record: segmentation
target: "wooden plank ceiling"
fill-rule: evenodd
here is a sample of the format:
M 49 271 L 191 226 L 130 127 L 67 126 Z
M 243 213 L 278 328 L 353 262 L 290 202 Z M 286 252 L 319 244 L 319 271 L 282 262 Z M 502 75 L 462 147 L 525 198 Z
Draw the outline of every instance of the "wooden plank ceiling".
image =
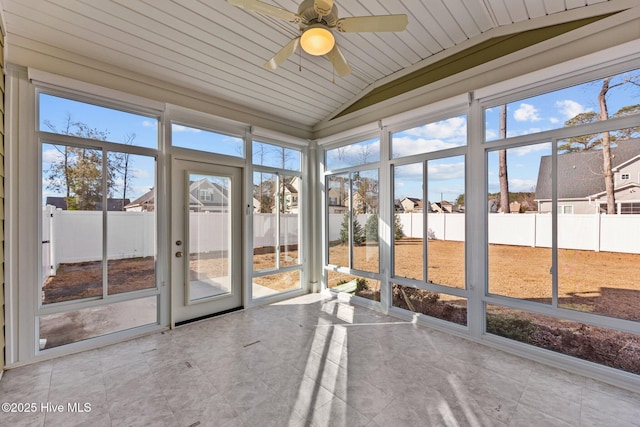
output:
M 226 100 L 311 129 L 317 124 L 339 112 L 372 88 L 408 68 L 426 61 L 433 55 L 459 45 L 492 29 L 595 5 L 606 0 L 336 0 L 340 17 L 403 13 L 409 16 L 407 31 L 400 33 L 335 33 L 337 42 L 354 72 L 344 79 L 334 75 L 331 65 L 325 58 L 295 54 L 274 72 L 263 68 L 263 64 L 299 32 L 296 25 L 235 7 L 221 0 L 3 0 L 8 42 L 31 49 L 62 49 Z M 293 12 L 297 11 L 298 0 L 262 0 Z

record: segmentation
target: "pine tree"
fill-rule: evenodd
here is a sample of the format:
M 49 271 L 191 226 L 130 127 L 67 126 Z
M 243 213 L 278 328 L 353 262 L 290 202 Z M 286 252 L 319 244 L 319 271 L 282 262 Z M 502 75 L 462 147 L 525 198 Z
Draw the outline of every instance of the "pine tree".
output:
M 377 213 L 373 213 L 367 220 L 365 224 L 365 241 L 373 241 L 378 242 L 379 238 L 378 229 L 379 231 L 378 224 L 379 222 Z
M 404 237 L 404 234 L 402 225 L 400 221 L 399 215 L 396 213 L 394 213 L 394 237 L 396 240 L 401 238 Z

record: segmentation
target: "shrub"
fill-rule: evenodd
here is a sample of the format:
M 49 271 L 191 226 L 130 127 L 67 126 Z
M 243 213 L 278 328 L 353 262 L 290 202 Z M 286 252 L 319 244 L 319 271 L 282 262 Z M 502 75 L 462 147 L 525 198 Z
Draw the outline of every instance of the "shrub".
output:
M 357 278 L 356 281 L 356 293 L 358 293 L 362 291 L 369 290 L 369 287 L 367 283 L 366 279 L 362 278 Z
M 525 343 L 531 343 L 533 338 L 532 335 L 537 330 L 537 326 L 532 323 L 531 320 L 521 318 L 517 316 L 508 316 L 488 315 L 486 319 L 486 328 L 487 332 L 493 334 Z

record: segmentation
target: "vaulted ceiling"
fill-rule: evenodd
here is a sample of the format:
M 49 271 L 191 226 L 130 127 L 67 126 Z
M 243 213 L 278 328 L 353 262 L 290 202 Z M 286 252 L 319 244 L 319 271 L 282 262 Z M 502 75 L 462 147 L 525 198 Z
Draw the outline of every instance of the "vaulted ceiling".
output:
M 340 17 L 394 14 L 407 14 L 409 22 L 406 31 L 399 33 L 335 33 L 337 43 L 354 71 L 345 78 L 338 77 L 327 58 L 296 53 L 274 71 L 262 67 L 283 45 L 300 34 L 297 25 L 236 7 L 222 0 L 2 0 L 11 60 L 11 46 L 30 50 L 68 52 L 193 90 L 216 99 L 225 100 L 272 117 L 312 129 L 320 123 L 340 114 L 359 100 L 394 82 L 411 80 L 415 74 L 434 66 L 434 58 L 447 58 L 447 51 L 458 53 L 491 39 L 492 31 L 514 28 L 521 32 L 619 11 L 634 2 L 619 0 L 336 0 Z M 262 0 L 272 5 L 295 12 L 299 6 L 296 0 Z

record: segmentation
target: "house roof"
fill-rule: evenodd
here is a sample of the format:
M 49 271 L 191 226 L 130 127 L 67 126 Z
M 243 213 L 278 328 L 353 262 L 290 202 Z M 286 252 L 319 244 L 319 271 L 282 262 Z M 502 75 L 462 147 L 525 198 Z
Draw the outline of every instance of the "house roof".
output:
M 561 154 L 557 156 L 558 188 L 558 199 L 581 199 L 605 191 L 605 183 L 603 177 L 603 157 L 602 150 L 593 150 Z M 539 200 L 552 199 L 551 175 L 552 161 L 551 156 L 542 156 L 540 162 L 535 198 Z M 617 143 L 617 146 L 612 148 L 612 169 L 633 159 L 640 159 L 640 139 L 635 139 Z
M 155 200 L 155 192 L 153 188 L 151 188 L 148 192 L 139 197 L 129 204 L 125 205 L 125 208 L 129 207 L 138 206 L 146 204 L 154 204 Z

